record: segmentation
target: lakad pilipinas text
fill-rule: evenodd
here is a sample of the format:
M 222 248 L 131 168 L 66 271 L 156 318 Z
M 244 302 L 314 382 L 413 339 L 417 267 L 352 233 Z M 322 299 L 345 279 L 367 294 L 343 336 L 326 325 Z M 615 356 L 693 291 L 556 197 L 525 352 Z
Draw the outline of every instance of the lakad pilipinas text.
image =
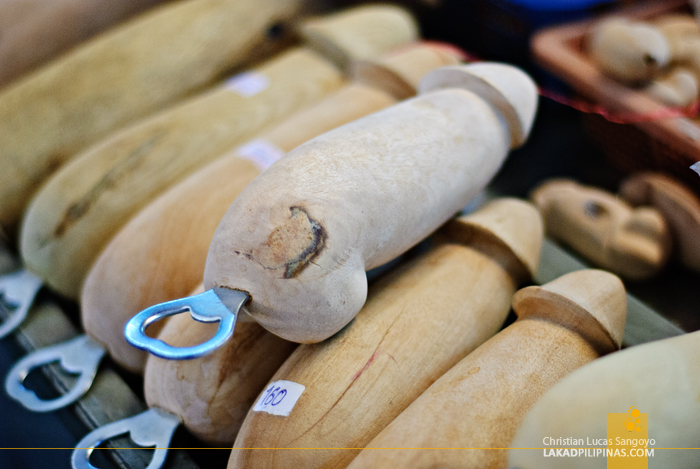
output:
M 607 469 L 648 469 L 648 459 L 654 457 L 654 451 L 655 440 L 648 435 L 648 414 L 640 412 L 636 407 L 632 407 L 625 413 L 607 413 L 607 433 L 606 438 L 595 437 L 577 438 L 545 437 L 543 441 L 543 455 L 547 458 L 607 458 Z

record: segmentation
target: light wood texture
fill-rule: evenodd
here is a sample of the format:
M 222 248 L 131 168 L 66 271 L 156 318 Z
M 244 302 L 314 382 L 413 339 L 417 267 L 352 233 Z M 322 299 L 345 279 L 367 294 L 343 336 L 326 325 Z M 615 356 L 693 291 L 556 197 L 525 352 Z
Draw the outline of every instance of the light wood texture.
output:
M 622 182 L 619 192 L 622 198 L 634 206 L 652 206 L 662 214 L 670 229 L 677 258 L 686 266 L 700 272 L 700 201 L 696 195 L 681 183 L 666 175 L 659 173 L 643 172 L 630 177 Z
M 254 70 L 267 86 L 254 96 L 244 96 L 234 91 L 228 83 L 125 129 L 85 151 L 51 177 L 29 206 L 22 227 L 20 248 L 23 259 L 28 268 L 44 279 L 51 288 L 71 298 L 77 298 L 88 270 L 108 241 L 135 213 L 163 191 L 231 148 L 244 142 L 271 126 L 338 89 L 344 82 L 339 70 L 309 49 L 293 49 Z
M 221 78 L 228 70 L 279 48 L 285 41 L 268 37 L 268 27 L 274 23 L 284 24 L 299 14 L 304 2 L 300 0 L 193 0 L 173 4 L 149 13 L 81 46 L 66 56 L 5 90 L 0 96 L 0 217 L 0 225 L 14 228 L 27 203 L 44 179 L 80 151 L 127 124 L 166 107 Z
M 116 361 L 127 368 L 135 371 L 142 369 L 147 354 L 130 346 L 121 334 L 115 335 L 114 330 L 121 330 L 131 317 L 147 307 L 184 296 L 202 280 L 208 249 L 217 226 L 233 200 L 260 173 L 260 169 L 248 160 L 241 158 L 236 149 L 208 165 L 173 187 L 149 205 L 123 228 L 99 257 L 87 276 L 81 296 L 83 325 L 88 333 L 105 346 Z M 355 85 L 343 89 L 312 108 L 295 115 L 279 127 L 262 134 L 259 138 L 277 146 L 286 152 L 324 131 L 391 104 L 395 101 L 385 93 L 361 86 Z
M 644 207 L 635 209 L 615 196 L 602 190 L 581 185 L 573 181 L 556 179 L 545 182 L 533 191 L 532 198 L 540 210 L 545 221 L 545 230 L 550 237 L 571 247 L 574 251 L 597 265 L 630 279 L 639 280 L 651 277 L 664 266 L 671 252 L 671 240 L 667 225 L 662 216 L 654 208 Z
M 376 58 L 400 46 L 417 40 L 419 36 L 418 25 L 408 10 L 395 5 L 365 5 L 323 17 L 305 21 L 298 28 L 300 34 L 309 45 L 333 60 L 338 65 L 346 71 L 354 60 Z
M 680 37 L 700 36 L 700 23 L 694 18 L 692 14 L 676 13 L 667 13 L 651 21 L 667 38 Z
M 651 80 L 657 77 L 663 68 L 671 62 L 671 46 L 665 35 L 658 28 L 651 24 L 639 21 L 633 21 L 623 18 L 611 18 L 600 22 L 593 27 L 588 38 L 588 52 L 593 63 L 606 74 L 621 81 L 631 83 Z
M 649 95 L 668 106 L 675 107 L 686 107 L 692 105 L 698 98 L 698 78 L 691 70 L 683 68 L 677 68 L 668 74 L 652 82 L 645 90 Z
M 248 411 L 270 378 L 298 345 L 284 340 L 266 331 L 255 322 L 237 323 L 235 335 L 224 347 L 203 358 L 181 361 L 166 360 L 149 355 L 144 376 L 144 391 L 147 404 L 177 415 L 188 430 L 197 437 L 211 445 L 231 445 Z M 187 315 L 179 315 L 169 320 L 158 337 L 171 345 L 180 346 L 196 345 L 215 332 L 216 326 L 197 323 Z
M 114 334 L 113 330 L 121 330 L 129 319 L 139 311 L 155 304 L 184 296 L 202 280 L 207 251 L 216 228 L 230 204 L 261 170 L 245 158 L 246 146 L 242 146 L 203 168 L 170 189 L 143 210 L 118 233 L 101 254 L 87 276 L 81 296 L 83 322 L 86 330 L 97 340 L 105 345 L 115 360 L 132 371 L 142 371 L 146 354 L 129 345 L 121 334 Z M 273 145 L 283 154 L 317 135 L 394 104 L 396 100 L 378 89 L 356 84 L 347 86 L 308 109 L 296 113 L 278 126 L 263 133 L 255 140 Z M 392 63 L 413 71 L 427 64 L 437 67 L 436 58 L 444 55 L 430 46 L 419 44 L 391 57 Z
M 228 468 L 344 468 L 359 451 L 345 448 L 362 448 L 445 371 L 498 331 L 509 312 L 509 305 L 518 283 L 528 279 L 534 272 L 513 252 L 524 252 L 527 259 L 538 259 L 542 238 L 541 220 L 535 208 L 524 202 L 512 199 L 500 199 L 486 206 L 477 217 L 467 216 L 449 223 L 443 233 L 442 243 L 437 243 L 430 251 L 379 280 L 371 289 L 368 302 L 352 323 L 335 336 L 319 344 L 300 346 L 271 380 L 287 380 L 304 385 L 306 389 L 288 417 L 280 417 L 261 412 L 250 411 L 232 450 Z M 325 450 L 252 450 L 244 448 L 336 448 Z M 498 234 L 505 234 L 509 241 L 499 239 Z
M 382 89 L 396 97 L 402 99 L 414 96 L 421 81 L 427 73 L 439 67 L 459 64 L 461 57 L 453 47 L 443 46 L 438 43 L 417 43 L 396 51 L 378 61 L 365 59 L 353 61 L 350 73 L 354 81 Z
M 0 88 L 46 62 L 75 45 L 133 15 L 165 0 L 96 0 L 5 0 L 0 3 L 0 29 L 2 36 L 0 43 Z
M 630 348 L 602 358 L 576 371 L 559 382 L 541 398 L 527 414 L 512 443 L 513 448 L 541 447 L 544 436 L 599 439 L 605 439 L 607 435 L 607 413 L 626 413 L 634 404 L 641 413 L 648 413 L 648 436 L 656 441 L 649 449 L 656 448 L 654 456 L 648 458 L 648 468 L 696 469 L 698 462 L 698 450 L 659 449 L 664 448 L 697 448 L 700 437 L 700 401 L 698 397 L 700 386 L 700 331 Z M 544 458 L 541 449 L 535 451 L 510 449 L 509 466 L 525 469 L 543 469 L 563 467 L 560 458 Z M 566 458 L 566 467 L 573 469 L 605 468 L 605 458 L 580 458 Z M 636 439 L 632 432 L 629 438 Z
M 367 286 L 365 271 L 391 260 L 425 237 L 460 209 L 485 186 L 501 165 L 511 143 L 510 130 L 487 98 L 482 98 L 466 86 L 429 92 L 331 131 L 300 146 L 251 183 L 233 203 L 222 220 L 212 241 L 205 270 L 204 283 L 206 288 L 220 286 L 249 292 L 252 299 L 244 310 L 268 330 L 286 339 L 304 343 L 318 342 L 340 330 L 359 312 L 366 298 Z M 526 96 L 513 104 L 532 121 L 536 105 L 536 88 L 529 77 L 515 68 L 495 65 L 490 71 L 495 75 L 504 75 L 511 88 L 524 89 Z M 470 65 L 465 65 L 462 73 L 470 75 Z
M 603 271 L 585 270 L 568 274 L 541 287 L 528 287 L 519 291 L 513 299 L 513 307 L 519 317 L 515 323 L 500 332 L 462 360 L 441 377 L 380 433 L 350 465 L 348 469 L 391 467 L 470 469 L 507 468 L 507 451 L 490 448 L 507 448 L 526 413 L 543 393 L 564 376 L 599 356 L 619 348 L 624 326 L 626 307 L 625 291 L 621 281 L 613 275 Z M 471 448 L 466 450 L 438 448 Z

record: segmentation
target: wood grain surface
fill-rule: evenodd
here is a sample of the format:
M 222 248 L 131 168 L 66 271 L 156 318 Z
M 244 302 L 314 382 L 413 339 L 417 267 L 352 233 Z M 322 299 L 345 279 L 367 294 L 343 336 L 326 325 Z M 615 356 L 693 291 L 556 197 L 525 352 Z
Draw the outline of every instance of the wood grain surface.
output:
M 82 150 L 122 127 L 166 107 L 211 84 L 228 71 L 280 47 L 285 41 L 268 38 L 268 28 L 275 23 L 283 24 L 298 15 L 303 5 L 302 0 L 193 0 L 173 4 L 145 15 L 83 45 L 60 60 L 5 89 L 0 96 L 0 160 L 3 169 L 0 173 L 0 225 L 15 228 L 25 206 L 45 178 Z
M 448 467 L 452 469 L 507 468 L 507 449 L 526 413 L 538 399 L 562 377 L 603 354 L 619 348 L 620 340 L 601 341 L 599 337 L 622 337 L 626 307 L 625 290 L 619 278 L 605 271 L 585 270 L 568 274 L 541 287 L 528 287 L 515 294 L 513 305 L 519 319 L 475 350 L 444 374 L 376 437 L 347 468 L 406 467 L 421 469 Z
M 254 77 L 266 86 L 253 96 L 240 95 L 229 82 L 125 129 L 80 154 L 51 178 L 31 202 L 22 225 L 21 254 L 28 268 L 43 278 L 49 286 L 68 297 L 77 299 L 85 275 L 99 253 L 115 233 L 136 213 L 161 192 L 230 149 L 338 89 L 344 82 L 340 71 L 317 54 L 307 49 L 293 49 L 254 70 Z
M 527 263 L 513 253 L 526 252 L 526 258 L 538 258 L 542 234 L 541 220 L 534 207 L 524 202 L 509 199 L 498 201 L 481 209 L 487 214 L 472 225 L 470 215 L 449 223 L 443 243 L 438 243 L 428 252 L 378 281 L 371 289 L 368 302 L 352 323 L 330 339 L 318 344 L 300 346 L 271 380 L 287 380 L 304 385 L 306 388 L 288 418 L 254 411 L 249 412 L 232 451 L 229 468 L 344 468 L 363 447 L 444 372 L 499 330 L 509 311 L 509 304 L 518 284 L 532 274 L 531 269 L 521 269 Z M 513 243 L 508 244 L 494 233 L 508 233 Z M 520 269 L 510 268 L 515 262 Z M 280 448 L 263 450 L 250 448 Z
M 2 36 L 0 43 L 0 88 L 17 79 L 85 40 L 118 23 L 144 10 L 167 0 L 113 0 L 109 1 L 97 0 L 55 0 L 48 2 L 44 0 L 5 0 L 0 3 L 0 29 Z

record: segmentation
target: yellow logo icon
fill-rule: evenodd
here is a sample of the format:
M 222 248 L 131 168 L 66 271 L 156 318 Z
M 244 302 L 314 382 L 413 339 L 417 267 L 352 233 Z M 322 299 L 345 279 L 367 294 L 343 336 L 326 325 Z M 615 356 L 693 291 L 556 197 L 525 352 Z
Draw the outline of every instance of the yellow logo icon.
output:
M 640 427 L 641 423 L 641 412 L 634 406 L 627 411 L 630 416 L 630 418 L 626 420 L 625 427 L 629 432 L 634 432 L 632 431 L 641 432 L 642 428 Z
M 649 445 L 648 426 L 648 413 L 642 413 L 636 406 L 632 406 L 625 412 L 607 414 L 607 469 L 648 469 L 648 462 L 649 456 L 653 455 L 653 448 Z

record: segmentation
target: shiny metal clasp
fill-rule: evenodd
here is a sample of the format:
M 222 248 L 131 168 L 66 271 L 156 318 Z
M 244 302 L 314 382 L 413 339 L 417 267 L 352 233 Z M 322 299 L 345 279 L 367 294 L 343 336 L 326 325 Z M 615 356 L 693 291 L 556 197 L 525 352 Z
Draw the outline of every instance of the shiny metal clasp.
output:
M 81 397 L 90 387 L 96 374 L 100 362 L 105 353 L 104 349 L 86 335 L 82 335 L 61 344 L 36 350 L 18 361 L 9 372 L 5 381 L 5 388 L 8 395 L 28 409 L 37 412 L 47 412 L 62 408 L 72 403 Z M 58 398 L 47 400 L 41 399 L 31 390 L 26 388 L 23 383 L 26 378 L 32 370 L 40 366 L 47 365 L 56 361 L 68 372 L 81 374 L 71 390 Z
M 131 417 L 107 424 L 94 430 L 84 437 L 76 446 L 71 457 L 71 462 L 73 469 L 97 469 L 88 461 L 95 448 L 107 440 L 128 433 L 135 443 L 146 448 L 155 446 L 155 451 L 151 461 L 145 469 L 159 469 L 164 464 L 167 454 L 169 445 L 175 430 L 180 423 L 179 417 L 167 412 L 153 408 Z
M 159 357 L 174 360 L 194 359 L 207 355 L 222 346 L 233 334 L 236 320 L 240 310 L 250 297 L 244 292 L 223 288 L 215 288 L 196 295 L 155 305 L 144 310 L 132 318 L 127 324 L 124 331 L 126 339 L 133 346 L 147 351 Z M 158 339 L 148 337 L 145 333 L 145 329 L 151 324 L 163 318 L 189 311 L 194 320 L 205 323 L 220 322 L 217 332 L 212 338 L 201 344 L 188 347 L 174 347 Z
M 42 285 L 42 280 L 38 277 L 26 270 L 22 270 L 1 276 L 0 277 L 0 296 L 5 304 L 14 310 L 4 322 L 0 326 L 0 339 L 13 332 L 26 317 L 37 293 Z

